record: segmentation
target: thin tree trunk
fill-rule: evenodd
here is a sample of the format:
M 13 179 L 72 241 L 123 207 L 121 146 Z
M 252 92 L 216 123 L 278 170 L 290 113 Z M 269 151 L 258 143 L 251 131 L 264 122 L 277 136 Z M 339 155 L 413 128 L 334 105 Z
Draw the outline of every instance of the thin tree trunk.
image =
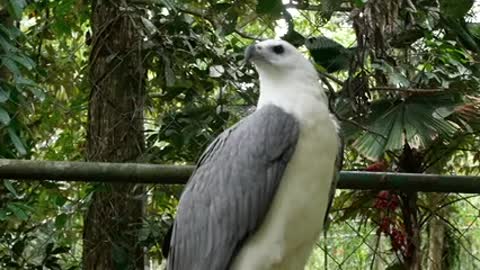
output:
M 142 39 L 136 26 L 141 25 L 135 18 L 128 7 L 128 1 L 94 0 L 92 4 L 92 16 L 91 20 L 93 41 L 90 59 L 90 79 L 92 88 L 89 103 L 87 150 L 87 160 L 92 161 L 113 161 L 118 162 L 135 161 L 144 151 L 143 120 L 145 93 L 144 83 L 145 73 L 142 63 L 141 43 Z M 116 185 L 104 184 L 96 189 L 86 216 L 84 228 L 83 270 L 122 269 L 144 269 L 144 255 L 142 249 L 138 244 L 138 229 L 141 224 L 143 215 L 143 186 L 131 184 Z

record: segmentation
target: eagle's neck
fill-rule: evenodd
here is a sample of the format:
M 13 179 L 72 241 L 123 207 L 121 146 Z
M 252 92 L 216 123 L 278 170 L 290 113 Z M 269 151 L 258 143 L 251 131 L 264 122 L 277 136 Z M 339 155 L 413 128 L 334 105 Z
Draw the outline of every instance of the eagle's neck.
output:
M 325 116 L 329 116 L 328 103 L 326 95 L 316 76 L 305 77 L 304 75 L 303 80 L 292 80 L 292 76 L 287 76 L 273 80 L 266 78 L 262 78 L 262 74 L 260 74 L 260 96 L 258 101 L 257 108 L 260 108 L 265 105 L 272 104 L 277 106 L 292 114 L 302 122 L 307 121 L 313 117 Z

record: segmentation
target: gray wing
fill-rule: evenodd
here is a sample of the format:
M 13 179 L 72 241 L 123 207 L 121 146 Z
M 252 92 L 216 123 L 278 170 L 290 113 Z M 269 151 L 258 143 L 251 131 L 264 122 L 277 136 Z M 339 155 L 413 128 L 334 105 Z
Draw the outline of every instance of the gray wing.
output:
M 263 107 L 220 135 L 207 149 L 201 158 L 180 199 L 176 219 L 173 225 L 169 251 L 167 269 L 174 270 L 226 270 L 241 247 L 243 241 L 257 229 L 265 217 L 288 162 L 293 154 L 298 137 L 299 125 L 295 118 L 278 107 L 271 105 Z
M 328 216 L 335 196 L 336 188 L 339 178 L 339 173 L 343 166 L 343 162 L 344 146 L 343 140 L 341 136 L 339 136 L 339 147 L 335 163 L 334 173 L 329 194 L 329 201 L 327 207 L 327 211 L 325 212 L 324 223 L 324 230 L 326 231 L 328 228 L 330 224 L 329 216 Z

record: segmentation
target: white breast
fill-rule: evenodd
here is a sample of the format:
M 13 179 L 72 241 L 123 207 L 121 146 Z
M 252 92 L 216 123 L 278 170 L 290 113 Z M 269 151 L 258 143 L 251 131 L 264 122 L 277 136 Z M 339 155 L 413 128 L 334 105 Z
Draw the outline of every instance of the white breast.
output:
M 338 143 L 336 126 L 328 111 L 326 104 L 322 100 L 300 98 L 295 101 L 289 100 L 287 107 L 280 103 L 288 112 L 296 115 L 300 120 L 300 133 L 296 149 L 287 167 L 269 211 L 263 223 L 254 235 L 248 239 L 235 259 L 231 269 L 236 270 L 279 270 L 283 269 L 296 270 L 303 268 L 323 227 L 323 222 L 329 199 L 329 194 L 333 177 L 335 161 L 338 149 Z

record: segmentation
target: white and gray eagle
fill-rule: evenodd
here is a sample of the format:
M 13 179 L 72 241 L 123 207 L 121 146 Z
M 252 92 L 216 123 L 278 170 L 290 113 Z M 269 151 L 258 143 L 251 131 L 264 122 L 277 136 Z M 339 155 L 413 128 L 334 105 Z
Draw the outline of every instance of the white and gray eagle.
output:
M 167 270 L 276 270 L 285 269 L 294 270 L 303 269 L 322 230 L 335 187 L 336 159 L 339 147 L 336 124 L 328 109 L 327 98 L 318 80 L 317 73 L 312 64 L 292 45 L 282 40 L 267 40 L 249 46 L 246 51 L 246 60 L 253 62 L 259 75 L 260 93 L 256 111 L 219 135 L 203 154 L 180 199 L 177 214 L 167 244 Z

